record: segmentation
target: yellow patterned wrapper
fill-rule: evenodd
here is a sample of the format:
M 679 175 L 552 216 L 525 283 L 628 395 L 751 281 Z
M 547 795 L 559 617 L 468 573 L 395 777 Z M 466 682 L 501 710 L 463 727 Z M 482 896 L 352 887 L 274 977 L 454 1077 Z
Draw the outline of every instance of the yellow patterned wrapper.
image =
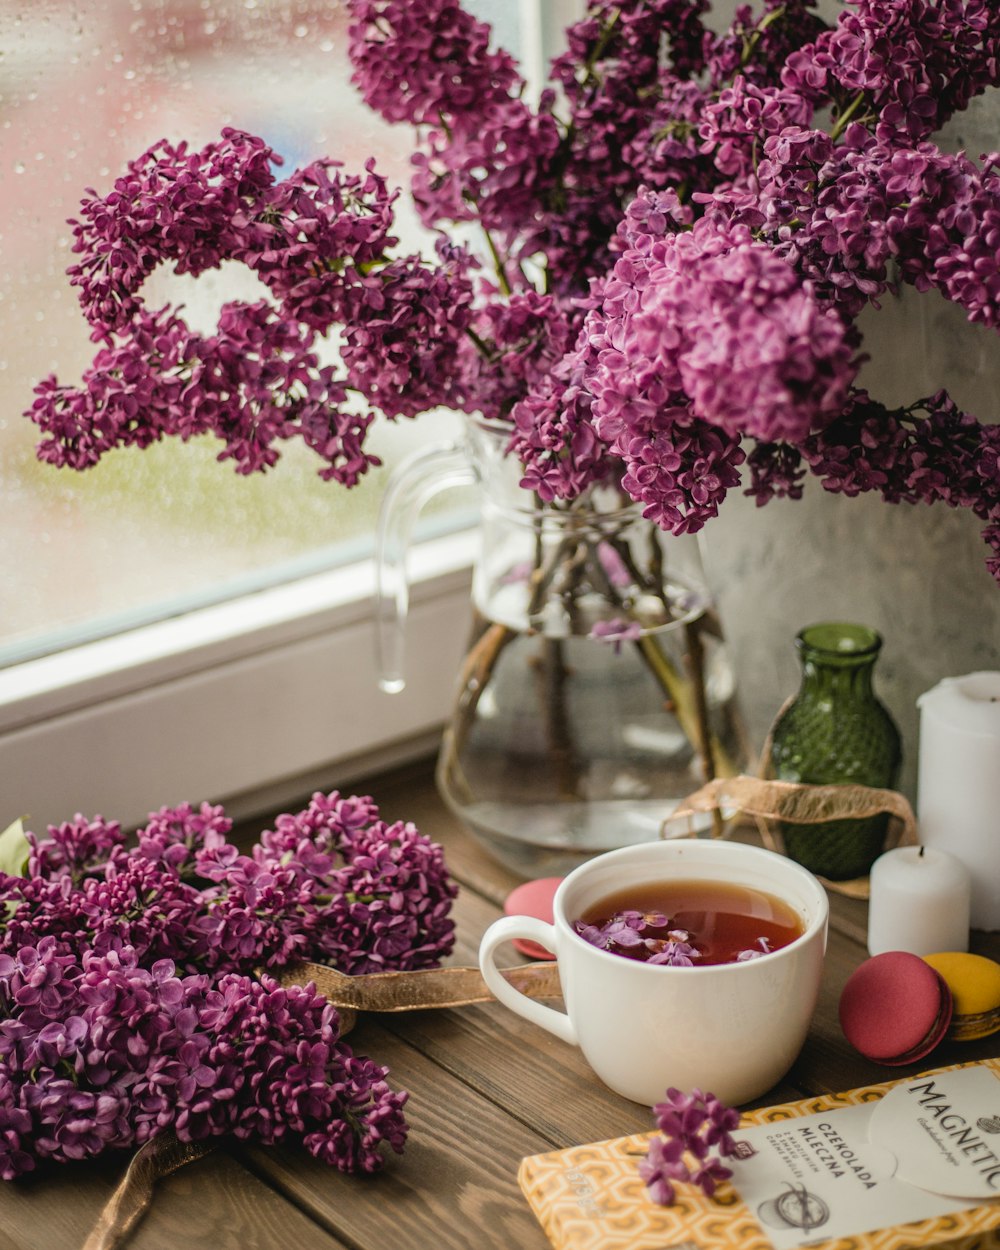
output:
M 816 1228 L 770 1234 L 756 1212 L 743 1201 L 732 1182 L 722 1183 L 710 1199 L 691 1184 L 677 1184 L 677 1201 L 665 1208 L 650 1201 L 637 1170 L 653 1132 L 575 1147 L 522 1159 L 518 1177 L 521 1189 L 556 1250 L 772 1250 L 807 1244 L 811 1250 L 885 1250 L 937 1246 L 955 1250 L 983 1250 L 1000 1242 L 989 1235 L 1000 1229 L 1000 1198 L 942 1199 L 916 1191 L 921 1198 L 951 1208 L 928 1218 L 899 1222 L 899 1197 L 895 1219 L 885 1227 L 823 1239 Z M 737 1133 L 761 1126 L 775 1126 L 775 1136 L 796 1128 L 794 1122 L 804 1116 L 803 1125 L 820 1121 L 829 1130 L 825 1113 L 882 1102 L 891 1089 L 904 1086 L 881 1110 L 914 1097 L 909 1113 L 929 1121 L 938 1096 L 939 1122 L 934 1126 L 940 1139 L 940 1102 L 934 1082 L 947 1084 L 947 1074 L 974 1068 L 1000 1079 L 1000 1059 L 933 1070 L 913 1077 L 744 1112 Z M 856 1111 L 841 1119 L 859 1122 L 868 1112 Z M 808 1128 L 800 1128 L 807 1141 L 816 1136 Z M 911 1217 L 917 1207 L 906 1204 L 902 1207 Z M 972 1126 L 962 1140 L 969 1143 Z M 992 1130 L 1000 1131 L 1000 1118 Z

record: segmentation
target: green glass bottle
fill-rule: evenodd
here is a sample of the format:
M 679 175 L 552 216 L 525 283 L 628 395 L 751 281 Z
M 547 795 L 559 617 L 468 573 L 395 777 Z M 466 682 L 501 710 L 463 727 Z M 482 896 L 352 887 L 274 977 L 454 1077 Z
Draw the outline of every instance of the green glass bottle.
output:
M 778 779 L 814 784 L 851 783 L 886 789 L 895 788 L 901 761 L 901 742 L 898 727 L 873 690 L 872 676 L 883 638 L 872 628 L 850 623 L 821 623 L 804 628 L 796 637 L 802 668 L 802 682 L 796 697 L 781 711 L 771 732 L 771 774 Z M 835 881 L 865 876 L 884 846 L 888 816 L 867 819 L 830 821 L 808 826 L 783 824 L 781 830 L 787 854 L 814 872 Z

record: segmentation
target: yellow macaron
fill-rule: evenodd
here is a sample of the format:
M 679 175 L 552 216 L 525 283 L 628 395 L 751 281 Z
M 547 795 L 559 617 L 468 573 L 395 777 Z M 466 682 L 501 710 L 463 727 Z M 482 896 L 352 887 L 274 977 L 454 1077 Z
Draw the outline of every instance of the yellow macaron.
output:
M 963 952 L 943 952 L 924 956 L 925 961 L 942 977 L 952 992 L 954 1009 L 948 1036 L 955 1040 L 972 1040 L 982 1038 L 1000 1030 L 1000 964 L 984 956 Z

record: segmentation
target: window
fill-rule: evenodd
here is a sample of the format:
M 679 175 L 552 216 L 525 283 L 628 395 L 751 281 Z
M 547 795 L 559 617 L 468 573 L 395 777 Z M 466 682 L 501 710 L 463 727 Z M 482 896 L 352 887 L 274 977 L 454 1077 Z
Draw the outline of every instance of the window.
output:
M 441 537 L 418 556 L 411 648 L 422 660 L 403 696 L 383 696 L 375 686 L 370 617 L 370 536 L 386 470 L 351 492 L 319 480 L 307 451 L 294 447 L 268 475 L 245 480 L 215 461 L 215 446 L 171 442 L 143 452 L 123 450 L 82 475 L 36 463 L 34 429 L 23 417 L 35 381 L 50 372 L 75 382 L 93 349 L 67 279 L 71 218 L 86 186 L 106 189 L 128 161 L 162 136 L 202 144 L 230 124 L 260 134 L 294 166 L 327 153 L 358 169 L 371 153 L 391 180 L 405 184 L 412 136 L 405 127 L 388 128 L 363 107 L 347 80 L 345 9 L 327 0 L 60 0 L 43 4 L 0 0 L 7 82 L 0 150 L 5 196 L 0 297 L 0 494 L 6 507 L 0 542 L 4 611 L 0 618 L 0 770 L 10 817 L 25 815 L 34 827 L 82 809 L 134 822 L 159 803 L 233 795 L 276 786 L 301 787 L 305 775 L 332 759 L 403 750 L 431 737 L 445 707 L 463 630 L 468 536 Z M 469 2 L 535 72 L 542 66 L 546 23 L 568 17 L 561 3 L 545 14 L 534 0 Z M 206 317 L 233 292 L 234 275 L 222 270 L 189 283 L 157 273 L 152 299 L 184 301 L 194 318 Z M 384 430 L 378 450 L 389 463 L 449 426 L 445 414 Z

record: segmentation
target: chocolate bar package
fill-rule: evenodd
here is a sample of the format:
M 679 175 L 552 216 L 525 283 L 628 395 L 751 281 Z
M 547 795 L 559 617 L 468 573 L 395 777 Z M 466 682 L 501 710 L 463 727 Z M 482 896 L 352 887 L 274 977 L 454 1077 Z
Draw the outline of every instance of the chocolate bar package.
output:
M 653 1132 L 586 1145 L 523 1159 L 519 1173 L 520 1186 L 556 1250 L 790 1250 L 805 1245 L 821 1250 L 899 1250 L 903 1247 L 946 1246 L 951 1250 L 979 1250 L 993 1241 L 988 1234 L 1000 1228 L 1000 1060 L 990 1060 L 744 1113 L 734 1135 L 738 1154 L 726 1162 L 734 1174 L 708 1198 L 696 1186 L 677 1184 L 677 1200 L 666 1208 L 651 1201 L 637 1171 Z

